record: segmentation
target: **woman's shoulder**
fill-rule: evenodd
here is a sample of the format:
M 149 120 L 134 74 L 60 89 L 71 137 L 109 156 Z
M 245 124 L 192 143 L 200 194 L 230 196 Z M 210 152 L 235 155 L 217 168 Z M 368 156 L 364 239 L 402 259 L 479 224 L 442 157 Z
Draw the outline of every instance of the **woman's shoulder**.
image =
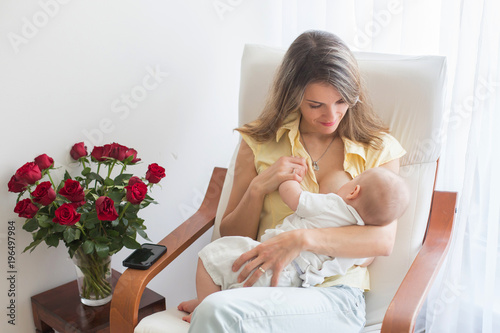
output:
M 379 136 L 381 143 L 376 147 L 357 142 L 346 138 L 343 138 L 345 153 L 345 159 L 344 163 L 345 169 L 349 172 L 348 168 L 355 168 L 359 173 L 369 168 L 376 167 L 406 155 L 406 151 L 395 137 L 388 133 L 382 132 Z
M 399 150 L 403 150 L 404 152 L 404 149 L 400 143 L 395 137 L 388 133 L 384 132 L 382 132 L 378 137 L 382 140 L 381 144 L 381 148 L 379 149 L 372 148 L 372 150 L 395 150 L 393 149 Z

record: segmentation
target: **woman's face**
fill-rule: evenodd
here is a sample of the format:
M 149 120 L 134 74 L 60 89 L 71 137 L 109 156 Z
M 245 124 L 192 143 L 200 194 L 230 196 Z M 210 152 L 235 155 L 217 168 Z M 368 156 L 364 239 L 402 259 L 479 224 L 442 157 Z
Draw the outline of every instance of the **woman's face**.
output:
M 300 125 L 300 131 L 306 133 L 310 132 L 328 135 L 334 133 L 348 109 L 348 105 L 343 99 L 337 90 L 329 83 L 311 83 L 306 86 L 304 97 L 300 105 L 302 117 Z

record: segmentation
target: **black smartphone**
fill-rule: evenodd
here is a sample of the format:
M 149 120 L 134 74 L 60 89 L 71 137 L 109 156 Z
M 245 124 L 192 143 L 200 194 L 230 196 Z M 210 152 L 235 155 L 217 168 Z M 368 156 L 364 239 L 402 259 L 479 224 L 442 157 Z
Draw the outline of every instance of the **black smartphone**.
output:
M 135 269 L 145 270 L 152 266 L 167 250 L 166 246 L 155 244 L 149 244 L 147 243 L 142 245 L 141 249 L 137 249 L 131 254 L 123 261 L 123 266 Z

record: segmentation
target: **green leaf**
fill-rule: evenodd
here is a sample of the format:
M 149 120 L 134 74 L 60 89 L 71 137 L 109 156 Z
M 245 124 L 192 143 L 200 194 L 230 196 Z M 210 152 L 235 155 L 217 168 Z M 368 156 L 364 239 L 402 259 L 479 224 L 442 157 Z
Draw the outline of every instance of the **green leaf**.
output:
M 58 193 L 59 193 L 60 189 L 64 187 L 65 182 L 63 179 L 59 184 L 55 192 Z
M 101 257 L 103 258 L 109 255 L 109 249 L 108 245 L 104 244 L 96 243 L 95 246 L 96 253 Z
M 49 246 L 57 247 L 59 242 L 59 238 L 56 236 L 52 234 L 53 235 L 49 235 L 45 240 L 46 244 Z
M 116 185 L 123 184 L 128 184 L 128 180 L 134 175 L 132 174 L 122 174 L 115 177 L 114 182 Z
M 86 220 L 97 220 L 98 222 L 97 213 L 94 209 L 93 211 L 88 212 L 87 217 L 86 215 Z
M 84 242 L 82 246 L 83 248 L 84 253 L 89 254 L 91 254 L 94 250 L 95 243 L 90 240 L 88 240 Z
M 99 237 L 95 237 L 94 240 L 96 244 L 99 243 L 103 244 L 107 244 L 108 242 L 108 238 L 104 236 L 97 236 Z
M 129 225 L 126 230 L 126 235 L 133 236 L 131 235 L 135 236 L 136 232 L 136 229 Z
M 85 177 L 91 172 L 91 168 L 89 167 L 87 167 L 83 169 L 81 173 L 83 177 L 84 176 Z
M 130 205 L 127 210 L 126 209 L 125 216 L 128 218 L 136 218 L 139 211 L 140 207 L 139 205 Z
M 150 205 L 150 202 L 142 201 L 139 205 L 140 209 L 143 209 Z
M 158 204 L 158 202 L 154 201 L 156 200 L 146 198 L 142 201 L 144 201 L 149 203 Z
M 120 221 L 119 219 L 115 219 L 115 220 L 111 222 L 111 225 L 114 227 L 118 226 L 120 222 Z
M 59 223 L 54 223 L 54 225 L 52 229 L 53 232 L 62 232 L 68 228 L 64 225 L 58 224 Z
M 83 224 L 83 226 L 87 229 L 91 230 L 91 229 L 95 228 L 95 225 L 98 224 L 99 220 L 96 218 L 94 219 L 86 219 Z
M 89 235 L 89 237 L 94 239 L 100 236 L 98 228 L 93 228 L 95 229 L 90 230 Z
M 40 239 L 41 240 L 36 240 L 30 243 L 29 246 L 28 246 L 22 251 L 25 252 L 28 250 L 30 250 L 31 253 L 36 247 L 37 246 L 41 243 L 42 240 Z
M 133 157 L 135 156 L 131 155 L 129 156 L 125 159 L 123 160 L 123 164 L 127 165 L 135 158 Z
M 129 236 L 124 236 L 123 238 L 123 242 L 124 246 L 130 249 L 137 249 L 141 248 L 141 246 L 136 240 Z
M 121 235 L 120 234 L 118 231 L 114 230 L 109 230 L 107 233 L 108 236 L 113 239 L 117 238 Z
M 143 229 L 137 229 L 137 233 L 143 238 L 146 239 L 146 240 L 151 242 L 151 241 L 148 237 L 146 233 Z
M 95 194 L 92 190 L 92 192 L 90 192 L 92 196 L 95 201 L 99 198 L 99 195 Z
M 139 225 L 143 223 L 144 221 L 145 220 L 137 217 L 133 218 L 129 218 L 128 220 L 130 224 L 136 225 L 140 224 Z
M 110 248 L 110 253 L 116 253 L 122 249 L 123 247 L 123 245 L 121 241 L 121 238 L 114 238 L 109 246 Z
M 48 233 L 49 229 L 47 228 L 41 228 L 39 231 L 34 234 L 34 240 L 43 240 Z
M 28 219 L 25 224 L 24 224 L 22 228 L 27 231 L 30 232 L 32 232 L 36 230 L 39 226 L 39 225 L 36 219 L 32 218 L 33 219 Z
M 64 181 L 68 179 L 71 179 L 71 176 L 67 170 L 66 170 L 64 174 Z
M 108 197 L 112 199 L 114 203 L 120 203 L 125 195 L 126 194 L 121 191 L 110 191 L 112 192 L 108 193 Z
M 66 243 L 71 243 L 74 239 L 75 241 L 75 229 L 71 228 L 67 228 L 65 231 L 64 229 L 63 236 Z
M 53 222 L 49 220 L 49 217 L 45 215 L 40 215 L 42 216 L 38 216 L 37 221 L 38 219 L 38 224 L 43 228 L 47 228 L 53 225 L 54 224 Z
M 109 177 L 104 180 L 104 185 L 109 186 L 114 186 L 114 181 L 110 178 Z
M 74 256 L 74 254 L 76 250 L 73 245 L 74 244 L 70 244 L 68 247 L 68 252 L 70 256 L 70 258 L 73 258 Z
M 104 180 L 101 176 L 94 172 L 90 172 L 86 177 L 88 177 L 86 178 L 92 180 L 96 180 L 101 184 L 105 183 L 104 182 Z

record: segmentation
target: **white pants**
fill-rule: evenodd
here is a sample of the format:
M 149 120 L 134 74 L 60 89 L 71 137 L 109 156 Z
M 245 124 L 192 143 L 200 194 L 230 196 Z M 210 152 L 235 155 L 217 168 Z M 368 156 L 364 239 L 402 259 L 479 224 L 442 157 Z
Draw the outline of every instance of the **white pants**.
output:
M 260 333 L 275 333 L 312 332 L 316 333 L 329 332 L 338 332 L 342 333 L 359 332 L 363 329 L 365 322 L 365 304 L 363 292 L 359 289 L 341 285 L 326 288 L 316 287 L 305 288 L 265 287 L 256 287 L 233 289 L 214 293 L 210 295 L 195 309 L 189 331 L 191 333 L 233 333 L 237 332 Z

